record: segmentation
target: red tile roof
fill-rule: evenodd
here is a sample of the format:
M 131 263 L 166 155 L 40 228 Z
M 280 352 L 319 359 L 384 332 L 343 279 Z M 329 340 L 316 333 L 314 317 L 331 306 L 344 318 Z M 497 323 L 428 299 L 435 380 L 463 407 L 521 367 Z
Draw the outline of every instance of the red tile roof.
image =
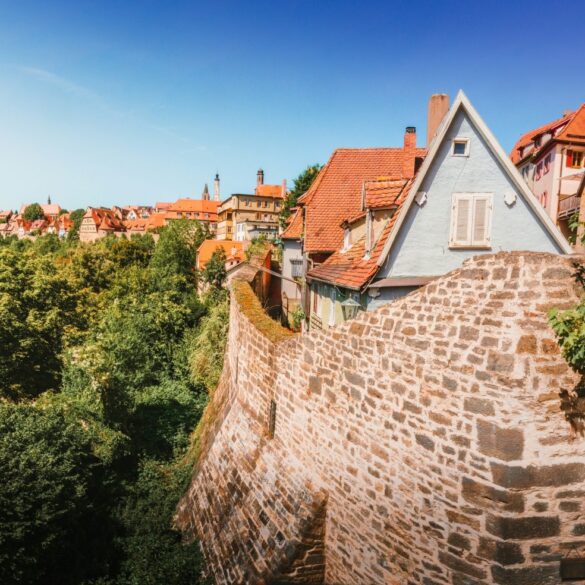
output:
M 388 208 L 396 204 L 396 201 L 406 187 L 411 182 L 407 179 L 392 177 L 381 177 L 374 181 L 365 181 L 365 207 L 371 209 L 383 209 Z
M 217 219 L 217 209 L 221 202 L 216 201 L 197 199 L 183 198 L 184 199 L 179 199 L 168 207 L 169 212 L 185 213 L 189 212 L 190 213 L 196 212 L 197 213 L 206 213 L 210 214 L 210 219 Z M 215 217 L 211 217 L 212 213 Z
M 402 173 L 404 152 L 403 148 L 374 148 L 352 149 L 344 148 L 335 150 L 328 162 L 323 168 L 309 190 L 298 201 L 305 205 L 305 236 L 304 249 L 309 252 L 332 252 L 342 247 L 343 231 L 340 225 L 342 221 L 357 214 L 362 208 L 362 185 L 364 181 L 373 180 L 381 176 L 401 177 Z M 415 157 L 423 157 L 426 153 L 426 149 L 416 148 Z
M 89 207 L 84 215 L 84 219 L 91 218 L 98 229 L 106 231 L 125 231 L 125 228 L 122 222 L 116 217 L 115 212 L 110 209 L 104 208 L 95 208 Z
M 279 198 L 283 198 L 285 194 L 284 190 L 282 185 L 263 184 L 261 185 L 257 185 L 255 189 L 255 193 L 256 195 L 276 197 Z
M 568 113 L 562 117 L 524 134 L 516 143 L 510 155 L 512 162 L 517 165 L 528 153 L 524 154 L 523 150 L 534 142 L 537 137 L 561 128 L 560 132 L 554 137 L 555 140 L 562 141 L 574 141 L 577 136 L 579 141 L 585 141 L 585 102 L 576 111 Z M 534 154 L 537 150 L 531 150 L 529 154 Z M 543 146 L 550 143 L 546 142 Z
M 391 217 L 387 222 L 376 242 L 368 259 L 364 258 L 365 254 L 365 236 L 344 252 L 339 250 L 322 263 L 308 272 L 307 277 L 327 282 L 335 285 L 357 290 L 361 289 L 373 278 L 380 268 L 377 263 L 388 239 L 394 228 L 401 208 L 408 196 L 413 180 L 409 180 L 407 188 L 402 188 L 398 196 L 394 200 L 394 204 L 398 207 Z
M 245 250 L 249 242 L 221 240 L 205 240 L 198 249 L 197 254 L 197 269 L 202 269 L 212 257 L 214 251 L 218 248 L 223 248 L 226 254 L 226 260 L 229 262 L 237 261 L 238 262 L 243 262 L 245 258 Z
M 287 221 L 287 226 L 284 230 L 281 235 L 281 239 L 301 239 L 303 232 L 303 225 L 302 208 L 294 208 L 291 215 Z

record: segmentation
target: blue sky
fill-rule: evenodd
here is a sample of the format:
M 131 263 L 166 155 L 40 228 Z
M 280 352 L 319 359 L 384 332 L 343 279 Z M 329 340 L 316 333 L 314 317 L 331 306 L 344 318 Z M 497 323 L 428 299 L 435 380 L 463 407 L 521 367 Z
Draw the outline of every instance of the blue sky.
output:
M 101 205 L 147 203 L 184 196 L 197 197 L 218 170 L 222 179 L 222 195 L 252 190 L 257 168 L 264 168 L 267 182 L 290 181 L 309 163 L 326 161 L 334 147 L 400 146 L 405 125 L 417 125 L 420 143 L 424 143 L 427 99 L 434 92 L 454 93 L 462 87 L 507 151 L 520 133 L 556 117 L 585 100 L 584 41 L 580 19 L 555 16 L 550 2 L 406 1 L 253 0 L 193 2 L 146 0 L 140 2 L 0 0 L 0 208 L 17 208 L 21 202 L 44 201 L 48 195 L 67 208 Z

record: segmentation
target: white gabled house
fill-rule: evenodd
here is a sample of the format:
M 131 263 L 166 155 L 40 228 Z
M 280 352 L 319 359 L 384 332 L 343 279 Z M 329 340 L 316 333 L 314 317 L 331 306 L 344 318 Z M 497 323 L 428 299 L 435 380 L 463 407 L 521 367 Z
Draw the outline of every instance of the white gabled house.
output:
M 533 251 L 563 254 L 572 252 L 568 242 L 537 200 L 522 177 L 464 93 L 460 91 L 439 127 L 420 168 L 412 180 L 406 181 L 400 177 L 384 177 L 364 182 L 361 195 L 363 213 L 344 222 L 346 233 L 343 247 L 308 273 L 317 325 L 335 325 L 355 313 L 346 310 L 358 301 L 363 309 L 370 309 L 399 297 L 460 266 L 465 259 L 481 254 L 503 251 Z

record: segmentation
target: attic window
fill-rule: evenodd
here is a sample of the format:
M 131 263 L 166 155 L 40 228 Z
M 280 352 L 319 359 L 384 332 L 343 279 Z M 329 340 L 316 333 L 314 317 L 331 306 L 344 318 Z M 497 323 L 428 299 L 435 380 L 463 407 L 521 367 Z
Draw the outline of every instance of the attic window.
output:
M 469 156 L 469 139 L 454 139 L 453 141 L 452 156 Z

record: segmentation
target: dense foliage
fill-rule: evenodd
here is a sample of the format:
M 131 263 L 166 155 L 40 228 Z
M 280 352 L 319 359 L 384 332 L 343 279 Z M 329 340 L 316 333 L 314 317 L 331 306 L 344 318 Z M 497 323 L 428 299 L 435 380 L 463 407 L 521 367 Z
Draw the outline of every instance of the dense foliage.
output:
M 281 227 L 285 227 L 286 221 L 291 216 L 291 209 L 295 207 L 299 198 L 307 191 L 319 173 L 322 168 L 322 166 L 318 164 L 310 165 L 294 179 L 293 187 L 284 200 L 282 209 L 279 218 Z
M 46 235 L 33 242 L 0 238 L 0 478 L 0 582 L 20 584 L 138 585 L 151 584 L 183 585 L 200 582 L 201 561 L 197 544 L 183 545 L 171 525 L 172 515 L 191 472 L 186 453 L 191 435 L 221 372 L 227 327 L 227 297 L 212 281 L 203 299 L 196 294 L 195 250 L 208 232 L 196 222 L 179 221 L 164 229 L 156 246 L 150 235 L 119 239 L 108 237 L 90 245 Z
M 549 313 L 549 319 L 558 339 L 563 355 L 569 364 L 579 373 L 585 375 L 585 293 L 579 304 L 567 310 L 561 311 L 554 309 Z M 575 277 L 579 285 L 585 290 L 585 266 L 577 264 L 575 264 Z
M 35 203 L 28 205 L 25 209 L 23 214 L 23 218 L 28 221 L 33 221 L 37 220 L 44 219 L 44 213 L 42 208 L 39 203 Z

